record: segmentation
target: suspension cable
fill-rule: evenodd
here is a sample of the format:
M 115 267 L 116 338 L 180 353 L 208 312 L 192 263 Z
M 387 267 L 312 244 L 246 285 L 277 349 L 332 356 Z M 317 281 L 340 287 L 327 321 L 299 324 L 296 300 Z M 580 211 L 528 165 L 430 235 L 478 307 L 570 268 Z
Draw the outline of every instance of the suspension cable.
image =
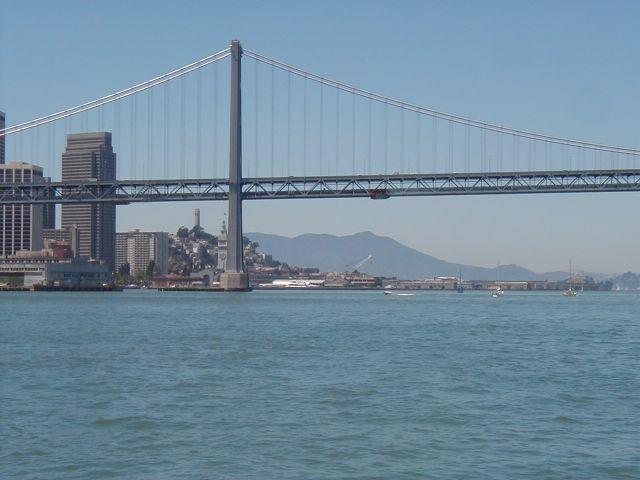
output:
M 230 47 L 219 52 L 144 82 L 89 102 L 29 121 L 25 122 L 0 130 L 0 136 L 4 136 L 12 134 L 77 114 L 89 110 L 143 91 L 187 74 L 193 71 L 220 60 L 230 55 Z
M 355 87 L 351 85 L 324 77 L 312 73 L 249 50 L 243 50 L 244 54 L 261 62 L 306 78 L 331 86 L 340 90 L 348 92 L 392 106 L 416 112 L 425 115 L 446 120 L 473 127 L 537 140 L 577 147 L 581 147 L 593 149 L 640 156 L 640 149 L 629 148 L 588 142 L 549 135 L 518 129 L 476 120 L 431 109 L 399 100 Z

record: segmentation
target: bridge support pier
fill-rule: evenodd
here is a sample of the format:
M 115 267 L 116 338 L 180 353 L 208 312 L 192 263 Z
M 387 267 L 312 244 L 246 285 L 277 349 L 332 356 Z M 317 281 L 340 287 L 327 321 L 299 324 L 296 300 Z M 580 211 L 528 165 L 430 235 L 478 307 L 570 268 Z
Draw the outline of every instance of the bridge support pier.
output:
M 230 133 L 229 180 L 228 215 L 227 259 L 225 271 L 220 277 L 221 288 L 226 291 L 249 291 L 249 279 L 244 267 L 243 248 L 242 213 L 242 143 L 241 120 L 241 63 L 242 49 L 238 40 L 233 40 L 231 46 L 231 80 Z

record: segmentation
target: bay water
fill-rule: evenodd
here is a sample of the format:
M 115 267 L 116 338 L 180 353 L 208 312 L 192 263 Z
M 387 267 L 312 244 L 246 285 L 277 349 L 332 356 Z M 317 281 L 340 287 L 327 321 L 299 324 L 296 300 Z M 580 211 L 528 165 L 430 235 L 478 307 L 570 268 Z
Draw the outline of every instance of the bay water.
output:
M 636 479 L 640 478 L 640 294 L 584 293 L 573 299 L 558 293 L 510 292 L 496 300 L 484 292 L 426 292 L 407 297 L 387 296 L 377 291 L 257 291 L 237 294 L 141 291 L 114 293 L 0 293 L 0 479 L 192 479 L 215 478 L 242 479 Z

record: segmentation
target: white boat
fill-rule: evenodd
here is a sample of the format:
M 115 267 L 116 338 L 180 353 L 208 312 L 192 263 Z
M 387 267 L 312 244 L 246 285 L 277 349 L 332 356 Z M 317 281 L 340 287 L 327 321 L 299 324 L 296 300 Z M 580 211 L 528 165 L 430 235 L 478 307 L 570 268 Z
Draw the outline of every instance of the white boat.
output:
M 494 298 L 499 298 L 503 296 L 504 295 L 504 291 L 502 290 L 500 286 L 499 286 L 495 289 L 491 291 L 491 296 Z
M 389 290 L 385 290 L 382 292 L 386 295 L 403 296 L 413 296 L 416 294 L 412 293 L 404 293 L 394 292 Z

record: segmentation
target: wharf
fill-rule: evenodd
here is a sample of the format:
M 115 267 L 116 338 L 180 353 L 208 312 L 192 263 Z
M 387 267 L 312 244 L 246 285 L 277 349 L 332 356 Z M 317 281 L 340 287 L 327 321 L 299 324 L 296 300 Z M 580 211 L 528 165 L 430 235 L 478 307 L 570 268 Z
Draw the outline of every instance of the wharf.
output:
M 0 287 L 0 292 L 38 292 L 43 291 L 50 292 L 48 291 L 59 292 L 121 292 L 123 288 L 114 286 L 104 287 L 81 287 L 59 286 L 52 286 L 35 285 L 31 286 L 10 286 Z
M 74 287 L 70 286 L 56 286 L 34 285 L 31 291 L 42 291 L 65 292 L 121 292 L 123 289 L 120 287 L 112 285 L 104 286 L 78 286 Z
M 157 287 L 157 291 L 163 291 L 186 292 L 229 292 L 221 287 Z M 242 290 L 238 290 L 236 291 L 246 292 L 251 291 L 254 289 L 250 287 Z

